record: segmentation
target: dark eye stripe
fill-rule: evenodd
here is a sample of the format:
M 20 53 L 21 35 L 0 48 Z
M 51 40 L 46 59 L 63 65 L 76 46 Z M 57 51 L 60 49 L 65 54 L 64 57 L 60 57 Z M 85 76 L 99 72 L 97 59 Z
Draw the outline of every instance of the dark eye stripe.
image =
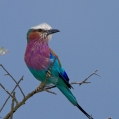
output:
M 43 30 L 41 29 L 36 30 L 39 32 L 40 32 Z
M 46 32 L 46 30 L 42 29 L 37 29 L 38 32 Z

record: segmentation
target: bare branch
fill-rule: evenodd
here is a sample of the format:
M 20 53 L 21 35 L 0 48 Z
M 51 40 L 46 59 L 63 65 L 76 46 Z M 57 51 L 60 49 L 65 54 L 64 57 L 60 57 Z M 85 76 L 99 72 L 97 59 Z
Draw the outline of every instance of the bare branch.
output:
M 77 84 L 82 85 L 80 84 L 87 83 L 87 84 L 90 83 L 92 82 L 86 82 L 91 76 L 96 75 L 100 77 L 98 74 L 95 73 L 99 70 L 96 70 L 96 71 L 89 75 L 87 78 L 80 82 L 72 82 L 69 84 L 73 85 L 71 84 Z M 51 89 L 57 87 L 53 85 L 49 86 L 51 85 L 47 86 L 46 85 L 46 89 Z
M 55 87 L 57 86 L 52 85 L 48 87 L 45 88 L 48 89 L 57 88 Z
M 57 95 L 56 93 L 49 90 L 45 88 L 44 87 L 44 91 L 45 91 L 52 94 Z
M 46 91 L 49 92 L 48 88 L 49 89 L 51 89 L 57 87 L 55 86 L 50 86 L 48 87 L 44 88 L 46 89 L 40 89 L 39 92 L 36 91 L 36 89 L 30 93 L 18 104 L 13 108 L 13 113 L 21 106 L 25 103 L 25 101 L 29 99 L 31 97 L 37 93 L 42 92 L 42 91 Z M 89 83 L 91 82 L 86 82 L 86 80 L 88 80 L 91 76 L 95 74 L 96 76 L 97 74 L 95 73 L 99 70 L 97 70 L 89 76 L 84 80 L 81 82 L 76 83 L 78 82 L 75 83 L 76 84 L 80 84 L 80 85 L 84 83 Z M 11 110 L 6 116 L 4 119 L 8 119 L 11 113 Z M 50 93 L 54 93 L 53 94 L 55 93 L 50 91 Z M 74 84 L 74 83 L 70 83 L 73 84 Z M 98 74 L 98 76 L 99 76 L 99 75 Z
M 42 89 L 41 90 L 40 88 L 38 93 L 37 90 L 36 89 L 30 93 L 26 96 L 25 97 L 25 98 L 14 107 L 4 118 L 4 119 L 8 119 L 12 113 L 13 113 L 27 101 L 25 100 L 27 100 L 31 97 L 36 94 L 43 91 L 47 91 L 48 93 L 57 94 L 53 92 L 52 92 L 49 90 L 47 89 L 51 89 L 57 87 L 53 85 L 51 86 L 49 86 Z M 92 75 L 96 75 L 99 76 L 99 75 L 95 73 L 99 70 L 96 70 L 95 72 L 90 75 L 85 79 L 81 82 L 72 82 L 71 85 L 74 84 L 79 84 L 80 85 L 84 83 L 89 83 L 91 82 L 86 82 Z M 17 84 L 17 86 L 18 86 L 18 85 Z
M 23 75 L 20 80 L 19 80 L 17 84 L 12 91 L 11 94 L 14 92 L 18 85 L 21 81 L 22 79 L 23 81 Z M 7 102 L 10 97 L 9 95 L 8 97 L 0 110 L 0 113 L 4 107 L 5 106 Z
M 9 112 L 4 118 L 4 119 L 8 119 L 10 116 L 12 112 L 14 113 L 18 108 L 24 104 L 26 100 L 27 100 L 35 94 L 39 92 L 36 92 L 36 89 L 30 93 L 18 104 L 12 109 L 14 110 Z M 38 91 L 41 92 L 44 90 L 42 89 L 40 90 Z
M 12 99 L 11 110 L 12 111 L 11 114 L 10 119 L 13 119 L 13 113 L 14 103 L 14 99 Z M 13 96 L 15 97 L 15 92 L 13 92 Z
M 5 92 L 9 94 L 9 96 L 11 96 L 16 102 L 18 105 L 18 102 L 16 98 L 10 94 L 8 90 L 6 90 L 4 86 L 0 83 L 0 85 L 5 91 Z
M 71 84 L 77 84 L 81 85 L 85 83 L 87 83 L 87 84 L 92 82 L 86 82 L 91 76 L 96 75 L 100 77 L 98 74 L 95 73 L 99 70 L 96 70 L 96 71 L 89 75 L 87 78 L 80 82 L 71 82 Z
M 50 93 L 55 94 L 55 93 L 48 90 L 49 89 L 51 88 L 47 88 L 45 89 L 40 89 L 39 92 L 36 91 L 36 89 L 30 93 L 19 103 L 13 108 L 13 110 L 8 113 L 4 118 L 4 119 L 8 119 L 10 117 L 11 113 L 14 113 L 18 108 L 24 104 L 26 100 L 27 100 L 34 95 L 38 93 L 44 91 L 46 91 Z
M 19 88 L 24 98 L 25 96 L 21 88 L 18 84 L 17 82 L 10 73 L 6 70 L 2 64 L 0 64 L 0 65 L 7 74 L 4 75 L 8 75 L 12 78 L 10 79 L 14 79 L 13 80 L 16 84 L 16 86 L 17 84 Z M 23 79 L 23 78 L 22 77 L 22 79 Z
M 90 119 L 94 119 L 92 117 L 92 115 L 91 113 Z

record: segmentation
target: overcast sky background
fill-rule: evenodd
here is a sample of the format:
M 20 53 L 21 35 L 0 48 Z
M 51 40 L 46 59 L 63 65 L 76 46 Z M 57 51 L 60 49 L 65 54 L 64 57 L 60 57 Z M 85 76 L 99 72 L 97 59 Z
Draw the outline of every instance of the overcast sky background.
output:
M 113 119 L 119 119 L 119 0 L 79 0 L 71 1 L 67 0 L 63 1 L 50 0 L 39 0 L 31 1 L 27 0 L 15 1 L 10 1 L 0 0 L 0 47 L 4 46 L 5 48 L 9 49 L 9 53 L 3 56 L 0 56 L 0 64 L 3 64 L 4 66 L 12 75 L 17 81 L 24 75 L 24 81 L 21 82 L 20 85 L 26 95 L 33 90 L 38 86 L 40 82 L 35 79 L 29 71 L 26 66 L 24 62 L 24 54 L 26 46 L 26 34 L 29 28 L 38 24 L 45 22 L 49 24 L 54 28 L 58 28 L 61 32 L 54 34 L 52 39 L 49 44 L 52 49 L 57 53 L 70 79 L 70 82 L 77 81 L 75 82 L 81 81 L 87 77 L 96 70 L 99 69 L 98 73 L 101 77 L 96 76 L 92 76 L 89 80 L 92 84 L 85 84 L 81 86 L 75 85 L 72 91 L 79 103 L 88 113 L 93 115 L 94 119 L 105 119 L 108 117 L 113 117 Z M 14 119 L 86 119 L 85 115 L 70 103 L 58 89 L 54 89 L 52 90 L 58 94 L 56 96 L 45 92 L 35 95 L 31 98 L 21 107 L 14 113 Z M 8 77 L 2 74 L 6 74 L 0 66 L 0 81 L 10 92 L 16 84 Z M 0 108 L 8 96 L 1 87 L 0 90 Z M 0 114 L 1 117 L 4 117 L 10 110 L 11 102 L 11 98 L 3 110 Z M 20 93 L 19 89 L 17 89 L 16 92 L 17 99 L 20 101 L 23 97 Z

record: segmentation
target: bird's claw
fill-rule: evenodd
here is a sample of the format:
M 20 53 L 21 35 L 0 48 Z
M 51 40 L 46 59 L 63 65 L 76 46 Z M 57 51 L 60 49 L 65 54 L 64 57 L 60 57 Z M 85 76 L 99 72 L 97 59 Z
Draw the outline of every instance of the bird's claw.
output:
M 42 83 L 36 88 L 36 92 L 38 92 L 44 88 L 45 87 L 44 83 Z
M 51 73 L 49 69 L 46 74 L 47 79 L 48 78 L 51 77 Z
M 45 81 L 40 84 L 36 89 L 36 92 L 38 92 L 44 88 L 47 80 L 50 76 L 51 78 L 51 73 L 49 69 L 46 74 L 46 78 L 47 77 Z

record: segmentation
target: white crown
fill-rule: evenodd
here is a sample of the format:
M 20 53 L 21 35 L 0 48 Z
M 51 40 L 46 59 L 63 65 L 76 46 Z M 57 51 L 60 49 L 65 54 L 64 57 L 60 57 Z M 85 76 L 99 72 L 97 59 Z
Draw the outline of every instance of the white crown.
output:
M 43 24 L 40 24 L 36 26 L 29 28 L 32 29 L 39 29 L 50 30 L 52 27 L 46 23 L 41 23 Z

